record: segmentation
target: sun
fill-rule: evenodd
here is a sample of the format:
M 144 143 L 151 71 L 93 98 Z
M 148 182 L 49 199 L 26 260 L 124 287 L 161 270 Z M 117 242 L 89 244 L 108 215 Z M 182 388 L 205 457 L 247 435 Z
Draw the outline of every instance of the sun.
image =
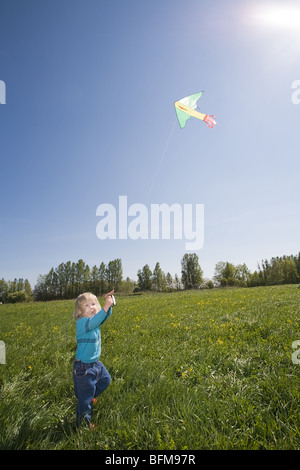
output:
M 257 6 L 256 10 L 252 12 L 251 19 L 258 24 L 260 23 L 262 26 L 272 28 L 293 32 L 299 32 L 300 28 L 300 5 L 290 4 L 284 3 L 286 4 L 278 5 L 271 5 L 273 4 Z

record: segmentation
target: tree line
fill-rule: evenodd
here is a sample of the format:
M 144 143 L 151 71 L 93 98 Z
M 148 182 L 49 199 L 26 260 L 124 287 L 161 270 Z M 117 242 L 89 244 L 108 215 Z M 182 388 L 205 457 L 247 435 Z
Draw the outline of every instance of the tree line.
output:
M 72 299 L 77 297 L 80 293 L 90 291 L 98 296 L 113 289 L 120 291 L 122 286 L 125 290 L 126 281 L 123 281 L 123 271 L 121 259 L 116 259 L 111 261 L 106 265 L 102 262 L 98 268 L 96 265 L 91 268 L 81 258 L 77 263 L 69 261 L 65 263 L 61 263 L 57 268 L 51 268 L 48 274 L 39 276 L 38 280 L 33 292 L 36 300 L 49 300 Z
M 146 291 L 167 292 L 177 290 L 222 287 L 250 287 L 300 283 L 300 252 L 296 255 L 274 257 L 269 260 L 263 260 L 252 274 L 246 265 L 234 265 L 229 262 L 218 262 L 215 267 L 213 279 L 204 278 L 197 253 L 185 254 L 181 260 L 181 276 L 164 273 L 158 261 L 152 271 L 148 264 L 137 271 L 137 281 L 127 278 L 123 280 L 123 269 L 121 259 L 112 260 L 106 266 L 103 262 L 98 266 L 89 267 L 81 258 L 77 263 L 69 261 L 62 263 L 57 268 L 51 268 L 48 274 L 40 275 L 33 291 L 28 280 L 21 279 L 12 281 L 0 280 L 0 302 L 19 302 L 33 300 L 40 301 L 70 299 L 76 298 L 79 294 L 85 291 L 90 291 L 99 296 L 115 288 L 115 292 L 126 294 Z
M 0 281 L 0 303 L 9 303 L 24 302 L 28 301 L 33 300 L 33 295 L 30 283 L 27 279 L 24 280 L 23 278 L 17 279 L 16 278 L 12 281 L 7 282 L 2 278 Z

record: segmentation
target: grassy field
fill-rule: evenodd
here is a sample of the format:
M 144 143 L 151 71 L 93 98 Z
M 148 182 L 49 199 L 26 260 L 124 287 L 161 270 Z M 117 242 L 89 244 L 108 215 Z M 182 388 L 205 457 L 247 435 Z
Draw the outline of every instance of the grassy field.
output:
M 102 328 L 102 361 L 111 373 L 112 383 L 95 404 L 93 418 L 97 428 L 92 432 L 86 429 L 79 432 L 74 428 L 76 401 L 73 393 L 72 366 L 75 350 L 75 323 L 72 318 L 74 301 L 61 301 L 0 306 L 0 338 L 6 345 L 6 364 L 0 364 L 0 449 L 72 449 L 151 450 L 242 449 L 300 449 L 300 365 L 292 362 L 292 343 L 300 338 L 300 288 L 296 286 L 278 286 L 262 288 L 189 291 L 167 294 L 147 294 L 116 298 L 118 303 L 111 317 Z

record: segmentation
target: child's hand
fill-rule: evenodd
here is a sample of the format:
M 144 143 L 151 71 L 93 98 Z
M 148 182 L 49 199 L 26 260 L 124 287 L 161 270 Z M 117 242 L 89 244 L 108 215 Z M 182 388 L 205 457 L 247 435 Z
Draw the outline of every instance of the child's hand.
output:
M 112 291 L 106 294 L 105 297 L 105 303 L 103 309 L 107 312 L 109 309 L 113 304 L 113 300 L 111 296 L 114 294 L 114 290 L 112 290 Z

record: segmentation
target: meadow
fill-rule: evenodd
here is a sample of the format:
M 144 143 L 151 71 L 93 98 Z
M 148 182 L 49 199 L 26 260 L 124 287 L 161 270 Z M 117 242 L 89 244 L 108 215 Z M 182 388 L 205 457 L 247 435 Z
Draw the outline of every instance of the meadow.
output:
M 268 287 L 201 290 L 169 293 L 117 296 L 117 304 L 111 317 L 102 327 L 102 352 L 101 359 L 111 374 L 112 382 L 94 407 L 93 420 L 96 425 L 94 432 L 84 428 L 79 431 L 74 427 L 76 402 L 73 392 L 72 367 L 76 346 L 75 337 L 75 323 L 72 317 L 74 301 L 58 301 L 0 305 L 0 338 L 6 345 L 6 364 L 0 364 L 0 449 L 86 449 L 119 450 L 278 449 L 300 450 L 300 364 L 292 362 L 292 343 L 300 338 L 300 287 L 293 285 Z

